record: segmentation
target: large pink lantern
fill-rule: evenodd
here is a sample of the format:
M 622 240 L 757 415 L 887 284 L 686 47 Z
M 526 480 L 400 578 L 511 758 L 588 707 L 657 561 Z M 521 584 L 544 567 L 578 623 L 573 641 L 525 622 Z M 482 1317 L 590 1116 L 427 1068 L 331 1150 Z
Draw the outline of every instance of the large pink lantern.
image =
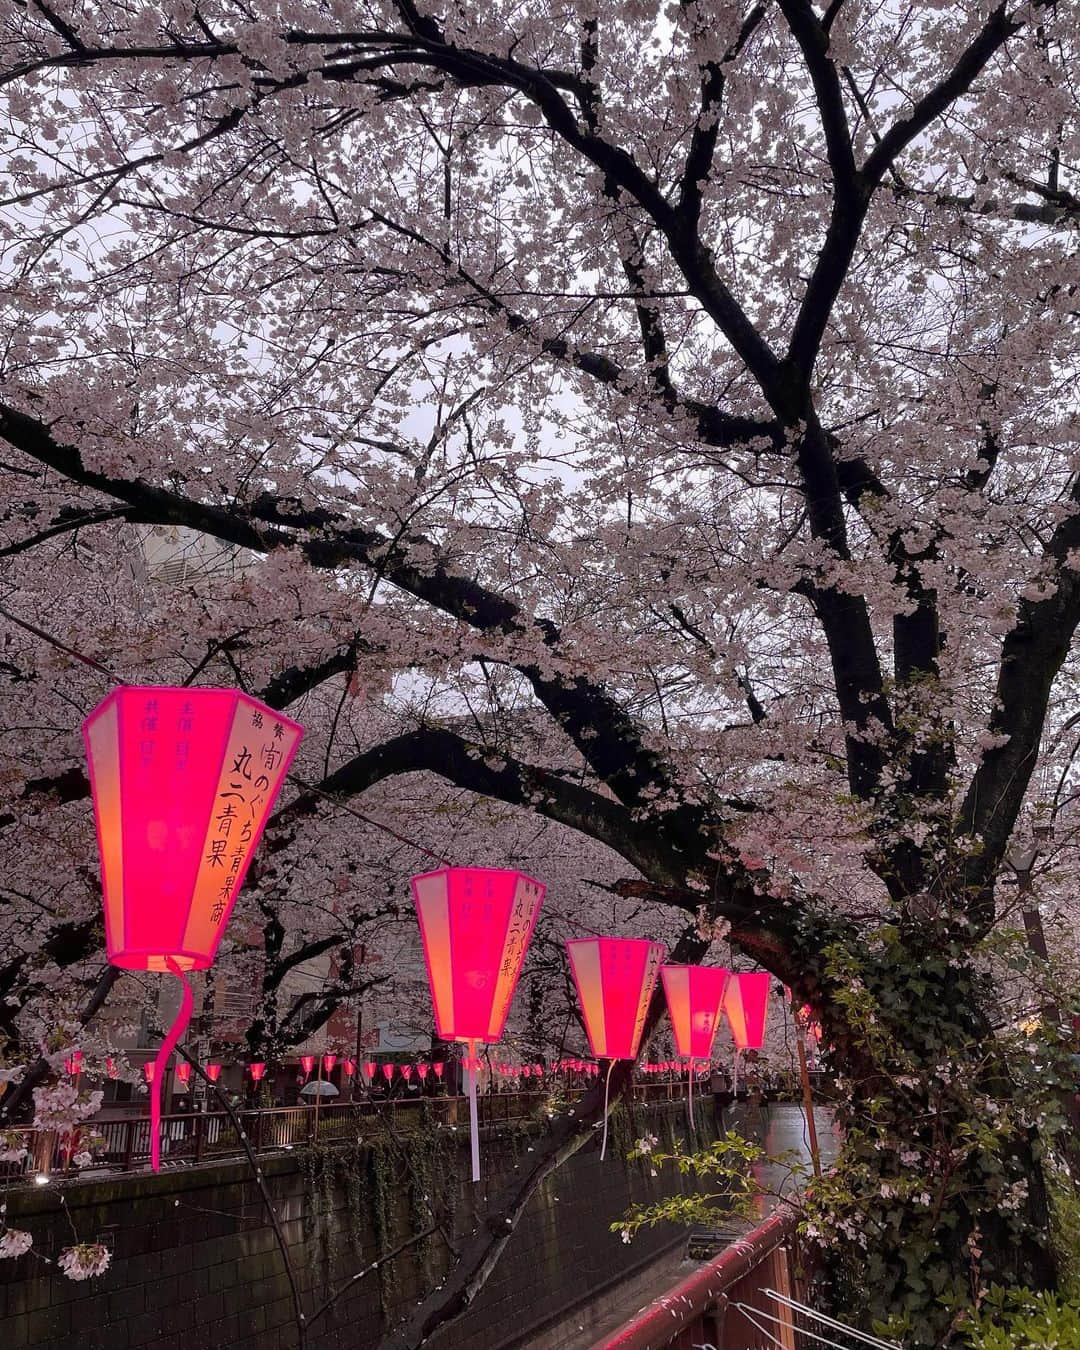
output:
M 566 946 L 592 1052 L 596 1057 L 610 1060 L 605 1086 L 604 1126 L 601 1144 L 601 1161 L 606 1154 L 608 1117 L 607 1092 L 614 1061 L 620 1058 L 636 1059 L 660 965 L 667 949 L 661 944 L 644 939 L 599 937 L 567 940 Z
M 473 1181 L 480 1180 L 477 1098 L 477 1044 L 500 1041 L 546 886 L 517 869 L 447 867 L 413 877 L 411 883 L 421 932 L 437 1031 L 440 1038 L 465 1042 L 467 1046 Z
M 649 1004 L 665 949 L 662 944 L 648 940 L 601 937 L 567 940 L 566 945 L 592 1052 L 598 1059 L 636 1058 Z
M 725 968 L 692 965 L 665 965 L 660 969 L 678 1053 L 688 1059 L 688 1108 L 691 1126 L 693 1122 L 693 1077 L 695 1060 L 707 1060 L 711 1057 L 714 1040 L 721 1021 L 725 991 L 731 973 Z
M 181 1008 L 159 1050 L 151 1097 L 151 1161 L 155 1171 L 160 1167 L 160 1086 L 166 1061 L 190 1020 L 193 1002 L 185 971 L 210 967 L 239 890 L 303 731 L 299 725 L 238 690 L 124 686 L 112 691 L 83 724 L 101 860 L 107 953 L 111 963 L 125 969 L 171 972 L 184 982 Z

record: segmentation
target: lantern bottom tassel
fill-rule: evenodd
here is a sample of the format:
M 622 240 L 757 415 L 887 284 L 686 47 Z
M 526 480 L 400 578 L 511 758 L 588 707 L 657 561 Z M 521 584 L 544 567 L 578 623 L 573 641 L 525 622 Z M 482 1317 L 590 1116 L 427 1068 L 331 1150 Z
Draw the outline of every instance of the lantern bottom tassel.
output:
M 601 1145 L 600 1160 L 603 1161 L 605 1157 L 608 1134 L 609 1112 L 609 1091 L 611 1074 L 616 1060 L 611 1058 L 605 1080 L 603 1129 Z
M 168 970 L 182 982 L 183 990 L 180 1008 L 161 1045 L 154 1062 L 153 1075 L 150 1085 L 151 1142 L 151 1167 L 154 1172 L 160 1171 L 160 1136 L 161 1090 L 169 1058 L 178 1042 L 188 1027 L 193 1009 L 193 992 L 184 970 L 168 955 L 165 959 Z
M 694 1061 L 692 1056 L 689 1060 L 688 1071 L 688 1103 L 689 1125 L 692 1132 L 695 1128 L 693 1098 L 694 1070 Z

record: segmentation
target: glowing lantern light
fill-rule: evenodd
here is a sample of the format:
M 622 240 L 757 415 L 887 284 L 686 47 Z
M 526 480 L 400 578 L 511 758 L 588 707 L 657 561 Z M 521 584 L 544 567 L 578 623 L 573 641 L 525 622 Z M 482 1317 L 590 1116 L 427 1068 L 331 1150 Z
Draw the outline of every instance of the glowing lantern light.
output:
M 205 1067 L 206 1076 L 214 1083 L 218 1081 L 220 1077 L 222 1067 L 220 1063 L 208 1063 Z
M 378 1068 L 377 1062 L 372 1061 L 366 1061 L 363 1065 L 363 1070 L 370 1084 L 374 1078 Z
M 329 1075 L 335 1066 L 338 1058 L 337 1054 L 328 1053 L 323 1055 L 322 1062 L 324 1071 Z
M 189 1083 L 191 1075 L 191 1064 L 181 1061 L 176 1064 L 174 1072 L 178 1081 L 185 1086 Z
M 81 1073 L 83 1068 L 82 1051 L 77 1049 L 72 1052 L 71 1056 L 64 1061 L 65 1070 L 69 1076 L 78 1077 Z
M 425 1062 L 417 1064 L 417 1073 L 422 1082 L 425 1080 L 430 1070 L 430 1064 Z
M 392 1080 L 394 1072 L 395 1066 L 393 1063 L 384 1063 L 382 1066 L 382 1072 L 388 1083 Z
M 106 1069 L 109 1079 L 114 1080 L 117 1078 L 118 1074 L 117 1068 L 113 1057 L 106 1057 Z
M 258 1084 L 263 1079 L 266 1070 L 266 1066 L 265 1062 L 254 1062 L 248 1065 L 248 1070 L 254 1083 Z
M 732 973 L 724 997 L 724 1009 L 728 1018 L 735 1046 L 733 1070 L 733 1091 L 737 1094 L 739 1054 L 747 1049 L 759 1050 L 763 1047 L 771 977 L 767 972 Z
M 636 1059 L 658 971 L 666 949 L 662 944 L 644 939 L 600 938 L 568 939 L 566 946 L 592 1053 L 610 1061 L 605 1083 L 604 1126 L 601 1147 L 601 1161 L 606 1155 L 608 1117 L 608 1089 L 615 1060 L 621 1058 Z M 586 1065 L 579 1061 L 576 1068 L 598 1073 L 599 1065 Z
M 402 1065 L 400 1071 L 403 1078 L 408 1082 L 411 1078 L 413 1070 L 412 1066 L 408 1064 Z
M 143 1064 L 144 1075 L 147 1083 L 152 1085 L 155 1081 L 156 1075 L 155 1071 L 157 1067 L 156 1061 L 149 1061 Z
M 438 1079 L 442 1080 L 444 1075 L 445 1065 L 443 1062 L 437 1062 L 432 1065 L 433 1071 Z
M 759 1050 L 763 1047 L 771 978 L 767 972 L 748 972 L 734 974 L 728 984 L 724 999 L 724 1004 L 737 1050 L 749 1049 Z
M 693 1080 L 696 1060 L 707 1060 L 711 1057 L 714 1040 L 721 1021 L 725 990 L 731 974 L 727 969 L 694 965 L 665 965 L 660 969 L 678 1053 L 688 1059 L 688 1110 L 691 1128 L 694 1124 L 693 1107 Z
M 413 877 L 411 883 L 422 939 L 437 1031 L 441 1038 L 465 1042 L 469 1061 L 477 1061 L 477 1044 L 499 1042 L 546 888 L 542 883 L 515 869 L 446 867 Z M 477 1067 L 470 1066 L 468 1082 L 473 1181 L 480 1180 L 477 1102 Z
M 194 1001 L 185 972 L 211 966 L 240 887 L 302 733 L 301 726 L 238 690 L 123 686 L 110 693 L 83 723 L 101 862 L 108 961 L 124 969 L 172 972 L 185 986 L 180 1009 L 159 1050 L 151 1100 L 151 1164 L 156 1172 L 160 1166 L 160 1084 L 169 1056 L 189 1023 Z
M 356 1061 L 350 1058 L 345 1058 L 343 1062 L 343 1070 L 347 1077 L 351 1079 L 354 1076 L 356 1068 Z
M 305 1077 L 309 1077 L 315 1065 L 315 1056 L 310 1054 L 300 1056 L 300 1063 L 304 1072 Z

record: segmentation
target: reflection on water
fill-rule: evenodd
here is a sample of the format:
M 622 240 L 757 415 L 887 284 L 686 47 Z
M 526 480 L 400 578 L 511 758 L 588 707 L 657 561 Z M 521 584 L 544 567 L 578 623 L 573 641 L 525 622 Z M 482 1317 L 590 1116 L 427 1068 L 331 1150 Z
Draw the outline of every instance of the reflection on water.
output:
M 776 1202 L 776 1196 L 789 1194 L 803 1177 L 792 1175 L 792 1164 L 800 1164 L 808 1176 L 812 1169 L 807 1126 L 802 1107 L 792 1104 L 761 1106 L 740 1103 L 724 1112 L 724 1126 L 763 1146 L 772 1159 L 787 1157 L 784 1161 L 762 1164 L 753 1170 L 763 1193 L 762 1212 L 767 1213 Z M 826 1169 L 837 1157 L 839 1141 L 831 1113 L 822 1107 L 815 1110 L 815 1120 L 822 1165 Z

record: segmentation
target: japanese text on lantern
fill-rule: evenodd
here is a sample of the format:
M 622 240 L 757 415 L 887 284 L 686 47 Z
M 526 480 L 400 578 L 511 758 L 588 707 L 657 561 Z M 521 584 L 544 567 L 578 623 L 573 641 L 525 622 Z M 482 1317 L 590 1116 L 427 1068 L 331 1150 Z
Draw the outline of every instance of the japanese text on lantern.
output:
M 265 819 L 298 736 L 291 723 L 275 719 L 241 700 L 229 735 L 200 862 L 189 923 L 189 933 L 219 928 L 228 917 Z
M 665 953 L 665 948 L 659 944 L 651 944 L 647 952 L 641 987 L 641 995 L 636 1015 L 632 1043 L 636 1055 L 644 1029 L 649 1004 L 661 962 Z
M 519 972 L 530 940 L 543 891 L 536 884 L 523 877 L 518 882 L 510 914 L 492 1009 L 489 1033 L 494 1036 L 499 1035 L 507 1015 Z

